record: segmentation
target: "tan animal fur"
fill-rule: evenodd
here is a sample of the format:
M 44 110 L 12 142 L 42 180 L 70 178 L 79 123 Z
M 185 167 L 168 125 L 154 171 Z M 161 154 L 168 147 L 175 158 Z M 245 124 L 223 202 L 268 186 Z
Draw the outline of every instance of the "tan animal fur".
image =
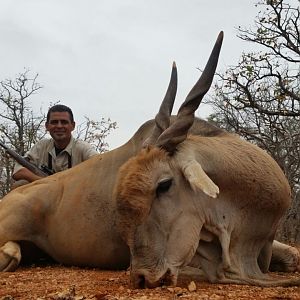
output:
M 146 145 L 153 144 L 129 160 L 120 169 L 114 195 L 117 205 L 119 229 L 131 252 L 131 281 L 135 287 L 154 287 L 164 284 L 176 284 L 178 273 L 182 267 L 189 265 L 202 269 L 210 281 L 224 283 L 254 284 L 263 286 L 300 284 L 300 278 L 288 280 L 277 280 L 267 275 L 272 257 L 278 250 L 282 259 L 289 250 L 290 262 L 294 262 L 294 270 L 299 269 L 299 251 L 293 252 L 281 243 L 273 241 L 280 219 L 290 205 L 291 195 L 289 184 L 282 171 L 276 163 L 266 152 L 234 135 L 221 131 L 205 135 L 193 135 L 189 130 L 195 119 L 194 113 L 211 84 L 216 67 L 223 37 L 220 33 L 203 73 L 181 106 L 174 122 L 170 124 L 167 115 L 159 113 L 155 118 L 157 125 Z M 169 124 L 168 127 L 159 124 Z
M 132 186 L 124 194 L 124 198 L 128 199 L 129 206 L 124 205 L 123 216 L 124 226 L 119 226 L 120 233 L 117 229 L 117 205 L 116 200 L 113 196 L 113 191 L 119 169 L 126 161 L 137 154 L 144 147 L 158 140 L 162 144 L 171 137 L 168 130 L 175 124 L 179 136 L 177 140 L 183 142 L 187 134 L 216 138 L 229 135 L 226 132 L 200 119 L 189 118 L 188 130 L 182 128 L 187 126 L 182 116 L 170 117 L 176 93 L 176 69 L 174 64 L 169 87 L 158 114 L 155 119 L 145 122 L 128 142 L 116 149 L 94 157 L 87 161 L 69 170 L 48 177 L 18 188 L 6 195 L 0 202 L 0 271 L 12 271 L 17 268 L 22 257 L 26 256 L 26 243 L 33 244 L 58 262 L 69 265 L 98 267 L 104 269 L 122 269 L 127 268 L 130 262 L 130 250 L 120 235 L 126 239 L 126 231 L 130 237 L 127 225 L 133 228 L 146 219 L 151 210 L 148 199 L 153 196 L 154 190 L 149 191 L 149 185 L 154 184 L 153 178 L 153 169 L 157 170 L 157 175 L 161 183 L 168 183 L 170 162 L 173 167 L 178 165 L 172 156 L 161 150 L 149 146 L 148 153 L 141 157 L 141 161 L 148 159 L 150 164 L 147 172 L 152 170 L 145 178 L 144 185 L 137 185 L 131 177 L 124 184 L 127 188 L 130 181 Z M 277 256 L 276 264 L 280 260 L 279 267 L 293 272 L 299 265 L 298 258 L 299 254 L 296 249 L 275 242 L 272 250 Z M 192 163 L 192 167 L 181 167 L 187 178 L 180 187 L 180 193 L 186 190 L 188 180 L 195 180 L 191 195 L 197 194 L 197 187 L 201 188 L 202 184 L 198 184 L 194 174 L 193 160 L 187 160 Z M 207 221 L 206 228 L 202 229 L 199 238 L 200 242 L 212 242 L 216 235 Z M 212 196 L 217 195 L 217 190 L 212 183 L 216 179 L 202 161 L 200 165 L 204 171 L 212 188 L 205 192 Z M 141 194 L 134 199 L 130 197 L 131 192 L 142 187 Z M 214 199 L 204 194 L 209 204 L 218 203 L 218 197 Z M 203 85 L 205 91 L 209 86 L 210 79 Z M 212 258 L 216 265 L 219 261 L 211 252 Z M 33 257 L 35 252 L 30 248 L 29 257 Z M 141 178 L 146 174 L 143 165 Z M 195 265 L 197 260 L 197 252 L 193 258 Z M 183 163 L 188 157 L 184 157 L 179 163 Z M 181 176 L 178 168 L 177 179 Z M 158 139 L 166 129 L 166 134 Z M 174 149 L 172 145 L 168 145 L 170 150 Z M 199 158 L 195 156 L 195 161 L 199 162 Z M 217 181 L 220 186 L 222 191 L 222 183 Z M 193 92 L 190 98 L 195 97 Z M 183 245 L 177 245 L 178 249 Z M 194 214 L 196 210 L 190 212 Z M 162 159 L 157 160 L 158 156 Z M 197 249 L 196 245 L 193 250 Z

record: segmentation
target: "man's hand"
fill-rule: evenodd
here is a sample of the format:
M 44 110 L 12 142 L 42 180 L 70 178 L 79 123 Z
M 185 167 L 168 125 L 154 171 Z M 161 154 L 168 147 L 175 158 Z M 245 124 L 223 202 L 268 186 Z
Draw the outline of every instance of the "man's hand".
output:
M 16 172 L 13 176 L 13 179 L 17 181 L 20 180 L 27 180 L 28 182 L 32 182 L 39 179 L 44 178 L 35 174 L 26 168 L 21 168 L 20 170 Z

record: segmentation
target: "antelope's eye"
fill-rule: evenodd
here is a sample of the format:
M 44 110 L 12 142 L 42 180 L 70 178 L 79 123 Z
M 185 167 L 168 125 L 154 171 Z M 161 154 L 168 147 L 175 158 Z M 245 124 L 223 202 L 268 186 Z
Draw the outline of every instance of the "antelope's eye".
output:
M 163 193 L 167 192 L 171 186 L 172 184 L 172 178 L 167 178 L 169 179 L 164 179 L 159 182 L 157 187 L 156 190 L 156 195 L 157 197 Z

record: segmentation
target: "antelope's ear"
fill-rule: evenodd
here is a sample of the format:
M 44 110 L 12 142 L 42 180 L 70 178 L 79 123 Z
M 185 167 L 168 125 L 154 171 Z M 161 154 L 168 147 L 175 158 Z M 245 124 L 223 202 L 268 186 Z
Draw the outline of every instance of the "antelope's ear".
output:
M 196 160 L 192 159 L 193 160 L 183 161 L 181 163 L 181 169 L 186 179 L 190 184 L 193 190 L 196 191 L 199 189 L 209 196 L 216 199 L 219 193 L 219 188 L 209 177 L 205 172 L 201 166 Z

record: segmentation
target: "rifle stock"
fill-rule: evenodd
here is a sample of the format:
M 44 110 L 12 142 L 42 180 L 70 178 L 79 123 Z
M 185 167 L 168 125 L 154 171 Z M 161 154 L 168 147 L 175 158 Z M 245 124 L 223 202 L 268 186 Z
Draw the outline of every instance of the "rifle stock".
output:
M 24 158 L 13 150 L 8 148 L 8 147 L 1 142 L 0 141 L 0 146 L 5 149 L 6 153 L 7 153 L 13 158 L 21 165 L 29 170 L 38 176 L 42 177 L 46 177 L 51 175 L 43 171 L 39 168 Z

